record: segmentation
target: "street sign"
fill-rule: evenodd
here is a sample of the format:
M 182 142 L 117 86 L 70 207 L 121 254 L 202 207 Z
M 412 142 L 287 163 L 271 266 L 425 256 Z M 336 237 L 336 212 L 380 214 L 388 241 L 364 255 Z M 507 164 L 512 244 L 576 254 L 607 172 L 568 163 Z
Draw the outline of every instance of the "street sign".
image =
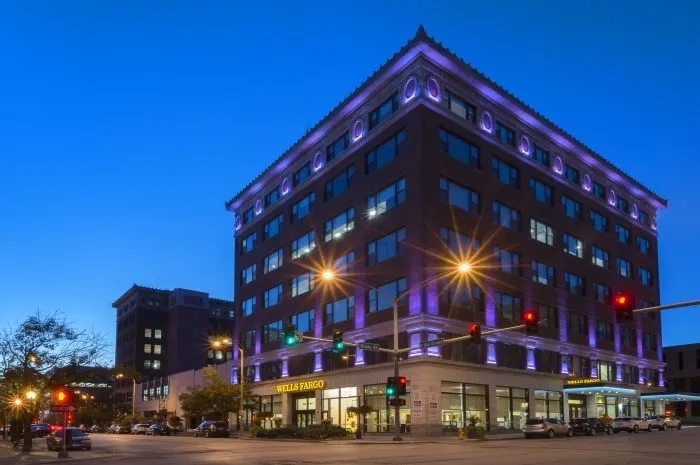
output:
M 375 351 L 379 351 L 380 349 L 380 345 L 376 343 L 373 343 L 361 342 L 358 344 L 358 348 L 362 350 Z
M 395 406 L 396 404 L 396 400 L 398 400 L 394 398 L 390 398 L 389 400 L 388 398 L 388 404 L 391 406 Z M 405 406 L 406 404 L 406 399 L 402 398 L 400 398 L 399 400 L 398 398 L 399 404 L 399 406 Z
M 434 339 L 436 340 L 423 341 L 420 343 L 420 347 L 424 349 L 426 348 L 433 347 L 442 346 L 444 343 L 444 339 Z
M 50 412 L 59 413 L 73 413 L 77 411 L 77 408 L 73 406 L 67 405 L 69 406 L 62 406 L 52 405 L 50 408 Z

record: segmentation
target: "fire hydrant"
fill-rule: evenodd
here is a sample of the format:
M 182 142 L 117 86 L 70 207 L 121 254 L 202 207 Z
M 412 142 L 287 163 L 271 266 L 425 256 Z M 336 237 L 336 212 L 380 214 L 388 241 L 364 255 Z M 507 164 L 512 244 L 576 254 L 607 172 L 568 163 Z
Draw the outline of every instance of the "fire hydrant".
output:
M 462 428 L 458 429 L 458 434 L 459 440 L 464 440 L 465 436 L 464 430 L 465 429 Z

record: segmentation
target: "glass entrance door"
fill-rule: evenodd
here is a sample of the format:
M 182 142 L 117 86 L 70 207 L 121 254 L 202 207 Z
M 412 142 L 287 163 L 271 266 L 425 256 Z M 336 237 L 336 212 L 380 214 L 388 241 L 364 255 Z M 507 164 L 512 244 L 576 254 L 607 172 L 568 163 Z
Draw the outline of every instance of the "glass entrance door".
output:
M 587 418 L 586 403 L 586 398 L 582 396 L 570 395 L 568 400 L 569 408 L 569 420 L 579 418 Z
M 295 411 L 295 418 L 294 422 L 298 428 L 303 428 L 315 424 L 315 410 L 313 411 Z

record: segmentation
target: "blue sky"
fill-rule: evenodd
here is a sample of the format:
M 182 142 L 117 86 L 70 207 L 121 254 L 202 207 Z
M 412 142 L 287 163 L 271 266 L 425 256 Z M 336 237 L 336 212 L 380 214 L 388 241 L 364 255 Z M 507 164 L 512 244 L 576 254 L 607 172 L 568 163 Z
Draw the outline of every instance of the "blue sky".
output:
M 413 36 L 420 22 L 439 41 L 668 200 L 671 207 L 659 216 L 662 302 L 700 298 L 696 274 L 700 251 L 692 242 L 700 230 L 697 183 L 700 59 L 700 34 L 695 23 L 700 7 L 691 0 L 668 0 L 655 9 L 654 2 L 622 1 L 565 2 L 504 0 L 494 2 L 361 0 L 345 4 L 322 1 L 237 2 L 201 0 L 93 1 L 9 0 L 0 3 L 0 251 L 0 325 L 12 324 L 32 312 L 62 310 L 76 325 L 104 330 L 111 344 L 114 338 L 114 314 L 110 304 L 134 282 L 160 288 L 189 287 L 223 298 L 232 298 L 232 218 L 222 204 L 278 156 Z M 665 344 L 699 342 L 700 309 L 666 311 L 663 318 Z

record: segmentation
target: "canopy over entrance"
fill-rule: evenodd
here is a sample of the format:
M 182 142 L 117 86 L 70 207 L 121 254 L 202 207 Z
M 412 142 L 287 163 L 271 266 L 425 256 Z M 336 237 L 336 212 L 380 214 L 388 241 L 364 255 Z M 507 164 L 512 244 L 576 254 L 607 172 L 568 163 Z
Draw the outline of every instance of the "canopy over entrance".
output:
M 666 393 L 654 394 L 646 394 L 639 396 L 643 400 L 654 401 L 677 402 L 689 402 L 700 401 L 700 394 L 690 393 L 670 393 Z

